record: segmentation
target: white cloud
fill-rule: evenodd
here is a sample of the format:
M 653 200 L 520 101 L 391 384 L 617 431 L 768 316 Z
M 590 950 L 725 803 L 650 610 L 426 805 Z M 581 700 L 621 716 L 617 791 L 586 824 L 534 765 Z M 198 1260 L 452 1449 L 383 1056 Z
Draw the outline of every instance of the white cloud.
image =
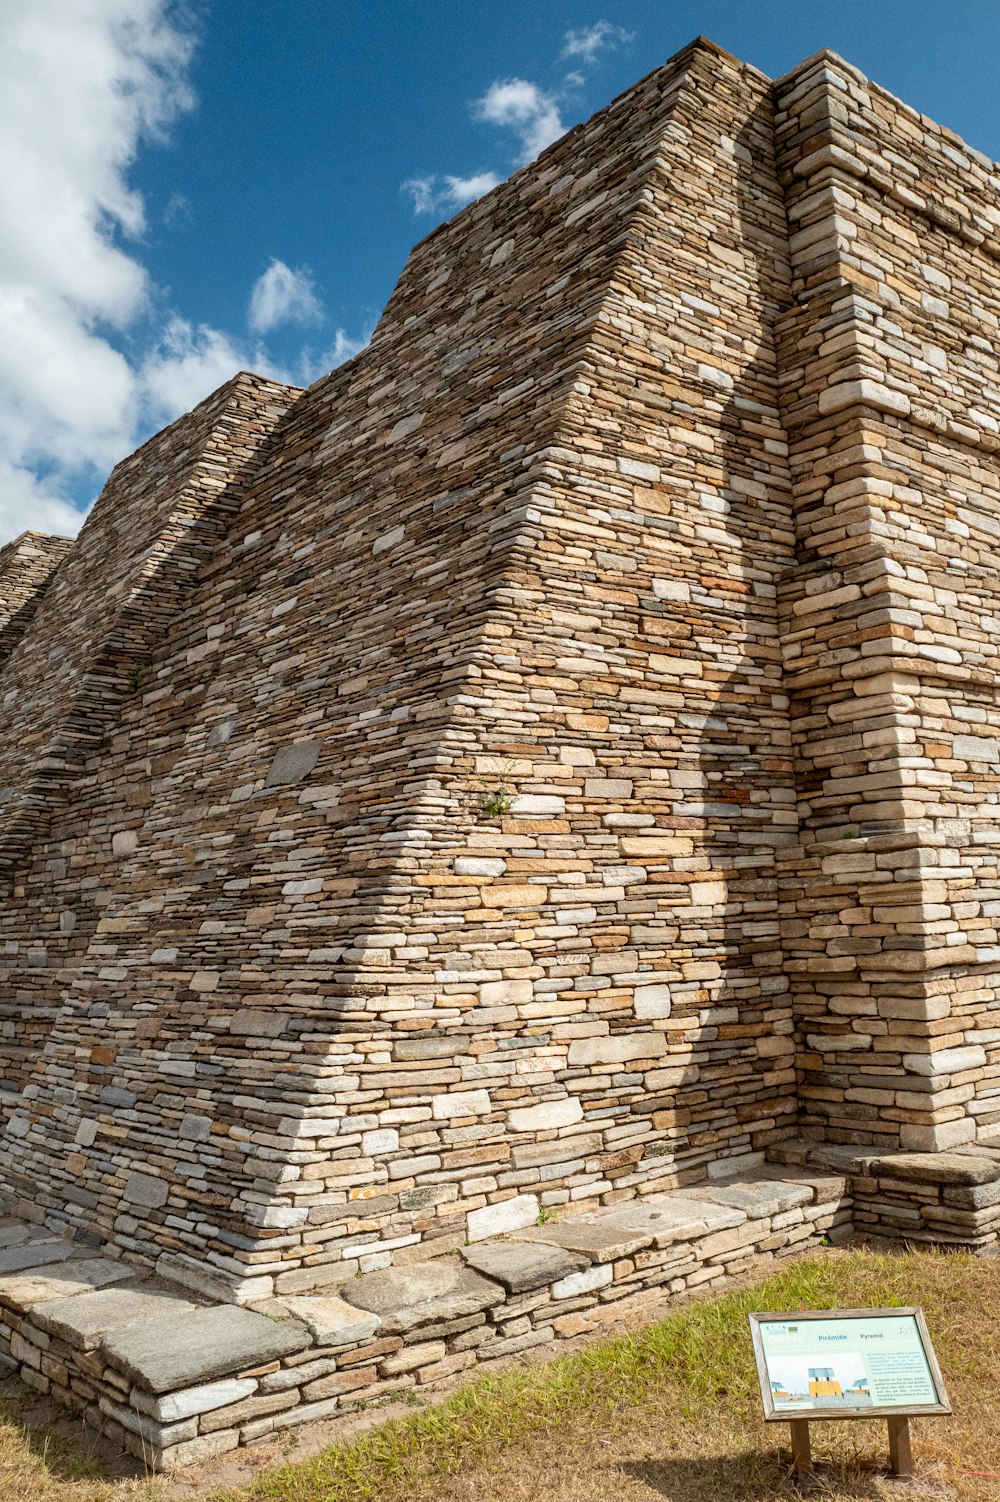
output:
M 522 147 L 519 159 L 522 164 L 532 160 L 565 132 L 556 99 L 532 82 L 517 78 L 493 81 L 485 95 L 473 106 L 478 118 L 499 126 L 511 128 L 519 138 Z
M 308 324 L 322 321 L 322 311 L 315 293 L 311 276 L 305 268 L 293 269 L 280 260 L 272 258 L 269 266 L 254 284 L 251 294 L 249 313 L 249 325 L 254 332 L 265 333 L 282 324 Z
M 195 328 L 185 319 L 175 316 L 168 323 L 157 343 L 144 360 L 137 374 L 144 407 L 152 426 L 159 428 L 190 409 L 249 363 L 246 353 L 221 332 L 203 325 Z
M 419 214 L 458 209 L 496 187 L 500 180 L 494 173 L 482 172 L 464 178 L 446 174 L 442 176 L 434 175 L 410 179 L 401 185 L 401 191 L 411 196 L 415 213 Z
M 635 34 L 603 19 L 588 27 L 567 30 L 561 56 L 565 58 L 578 58 L 587 66 L 592 65 L 601 51 L 613 50 L 632 41 Z
M 0 474 L 4 478 L 0 539 L 29 525 L 55 525 L 69 531 L 77 517 L 66 498 L 74 482 L 94 480 L 133 445 L 143 403 L 135 372 L 115 341 L 151 311 L 151 288 L 145 268 L 125 246 L 144 230 L 144 205 L 127 178 L 142 140 L 160 136 L 192 100 L 185 77 L 193 45 L 191 33 L 173 20 L 169 0 L 31 0 L 31 4 L 0 4 L 0 366 Z
M 143 143 L 164 137 L 172 122 L 194 103 L 187 79 L 194 41 L 185 0 L 0 0 L 0 382 L 0 543 L 30 527 L 74 533 L 83 518 L 72 497 L 96 493 L 109 469 L 153 431 L 195 405 L 240 369 L 251 368 L 283 381 L 297 378 L 273 366 L 265 349 L 203 324 L 196 327 L 163 303 L 140 258 L 146 208 L 128 178 Z M 321 313 L 308 273 L 274 259 L 252 290 L 252 327 L 260 334 L 282 323 L 311 322 Z M 341 329 L 326 357 L 340 362 L 361 346 Z M 184 195 L 174 193 L 164 218 L 191 216 Z M 310 352 L 303 350 L 298 364 L 306 371 Z

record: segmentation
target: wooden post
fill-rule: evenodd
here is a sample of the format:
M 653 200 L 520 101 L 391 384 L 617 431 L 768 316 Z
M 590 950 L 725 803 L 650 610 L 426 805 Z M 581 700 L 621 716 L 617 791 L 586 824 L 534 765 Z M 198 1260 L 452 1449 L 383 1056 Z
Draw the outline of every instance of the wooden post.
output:
M 913 1473 L 912 1456 L 908 1416 L 888 1417 L 888 1427 L 890 1462 L 890 1470 L 893 1475 L 906 1479 L 911 1478 Z
M 811 1475 L 813 1471 L 809 1426 L 809 1421 L 802 1419 L 790 1420 L 792 1456 L 793 1460 L 793 1472 L 797 1475 Z

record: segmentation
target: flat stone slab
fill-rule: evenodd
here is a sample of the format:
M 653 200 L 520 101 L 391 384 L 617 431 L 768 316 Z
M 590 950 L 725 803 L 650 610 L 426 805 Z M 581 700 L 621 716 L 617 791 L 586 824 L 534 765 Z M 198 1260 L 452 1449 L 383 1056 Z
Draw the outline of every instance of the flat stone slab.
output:
M 518 1294 L 544 1287 L 590 1266 L 590 1259 L 557 1246 L 522 1242 L 477 1245 L 462 1249 L 462 1256 L 469 1267 L 501 1284 L 508 1294 Z
M 836 1144 L 824 1144 L 798 1141 L 778 1144 L 768 1150 L 768 1164 L 790 1164 L 808 1168 L 830 1169 L 834 1174 L 867 1176 L 872 1160 L 878 1156 L 878 1150 L 871 1147 L 865 1148 Z
M 696 1235 L 730 1229 L 743 1224 L 748 1219 L 746 1212 L 735 1207 L 695 1197 L 701 1189 L 687 1188 L 682 1192 L 673 1193 L 667 1197 L 673 1214 L 689 1217 L 702 1223 L 706 1232 L 695 1232 Z
M 48 1264 L 20 1273 L 8 1274 L 0 1279 L 0 1302 L 23 1313 L 41 1303 L 90 1293 L 107 1286 L 135 1280 L 142 1276 L 137 1268 L 109 1258 L 78 1259 L 60 1264 Z
M 622 1221 L 621 1211 L 624 1207 L 616 1207 L 589 1213 L 564 1222 L 555 1222 L 525 1229 L 516 1233 L 518 1241 L 537 1241 L 583 1254 L 593 1263 L 613 1262 L 650 1246 L 653 1239 L 653 1233 L 644 1229 L 637 1230 Z
M 0 1277 L 8 1273 L 13 1273 L 48 1264 L 58 1263 L 79 1255 L 79 1248 L 67 1241 L 57 1238 L 50 1240 L 29 1240 L 17 1245 L 10 1246 L 0 1251 Z
M 1 1217 L 0 1222 L 0 1250 L 27 1242 L 30 1234 L 29 1226 L 23 1222 L 7 1217 Z
M 755 1175 L 773 1181 L 805 1185 L 813 1190 L 816 1203 L 823 1203 L 842 1198 L 848 1191 L 848 1181 L 845 1176 L 817 1169 L 801 1168 L 786 1166 L 765 1165 L 762 1169 L 755 1171 Z
M 677 1243 L 698 1238 L 715 1229 L 723 1228 L 712 1206 L 698 1204 L 682 1197 L 669 1195 L 655 1197 L 615 1208 L 617 1219 L 624 1228 L 651 1235 L 653 1248 L 660 1250 Z M 732 1223 L 729 1214 L 725 1213 L 722 1218 L 726 1225 Z
M 813 1201 L 813 1191 L 809 1186 L 782 1181 L 744 1181 L 720 1182 L 707 1186 L 687 1187 L 685 1193 L 688 1198 L 740 1210 L 750 1219 L 761 1219 L 784 1213 Z
M 383 1334 L 400 1334 L 424 1325 L 445 1323 L 481 1311 L 497 1303 L 498 1287 L 471 1271 L 455 1258 L 443 1257 L 429 1261 L 370 1273 L 342 1288 L 343 1297 L 352 1305 L 379 1315 Z
M 872 1161 L 871 1170 L 872 1176 L 930 1183 L 972 1185 L 993 1182 L 1000 1179 L 1000 1164 L 988 1158 L 951 1152 L 907 1153 L 879 1156 Z
M 233 1373 L 260 1366 L 301 1351 L 311 1343 L 310 1333 L 296 1320 L 275 1320 L 237 1306 L 227 1305 L 211 1308 L 192 1308 L 179 1319 L 176 1312 L 111 1332 L 103 1341 L 103 1355 L 140 1386 L 153 1393 L 171 1392 Z
M 321 1346 L 343 1346 L 369 1339 L 381 1324 L 379 1316 L 359 1309 L 335 1295 L 285 1297 L 281 1301 L 291 1317 L 299 1321 L 308 1329 L 316 1343 Z
M 186 1325 L 188 1316 L 198 1312 L 195 1305 L 184 1299 L 163 1291 L 155 1285 L 112 1287 L 89 1293 L 40 1303 L 33 1311 L 32 1322 L 41 1328 L 57 1335 L 76 1348 L 85 1351 L 95 1349 L 109 1333 L 123 1332 L 147 1322 L 160 1322 L 166 1315 L 177 1327 Z

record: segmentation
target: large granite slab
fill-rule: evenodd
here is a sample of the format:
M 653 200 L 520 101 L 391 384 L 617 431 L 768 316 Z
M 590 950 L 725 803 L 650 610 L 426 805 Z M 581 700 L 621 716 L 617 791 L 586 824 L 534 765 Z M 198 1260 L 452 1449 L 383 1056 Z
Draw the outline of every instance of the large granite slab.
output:
M 136 1267 L 108 1258 L 81 1259 L 72 1261 L 44 1264 L 33 1269 L 0 1277 L 0 1302 L 23 1313 L 38 1304 L 91 1293 L 108 1286 L 136 1280 L 143 1275 Z
M 39 1303 L 32 1312 L 32 1322 L 41 1328 L 59 1336 L 78 1350 L 94 1350 L 107 1335 L 126 1330 L 143 1323 L 159 1321 L 165 1316 L 176 1325 L 184 1325 L 187 1316 L 197 1312 L 195 1304 L 163 1290 L 156 1284 L 134 1286 L 111 1287 L 90 1293 Z
M 341 1288 L 341 1292 L 346 1302 L 380 1316 L 382 1334 L 401 1334 L 424 1325 L 440 1324 L 482 1311 L 498 1302 L 498 1286 L 471 1271 L 455 1258 L 443 1257 L 431 1261 L 371 1273 Z
M 677 1194 L 657 1197 L 616 1207 L 616 1219 L 624 1228 L 651 1235 L 653 1248 L 660 1250 L 682 1241 L 688 1241 L 740 1222 L 734 1218 L 732 1213 L 720 1207 L 696 1203 Z
M 871 1173 L 873 1177 L 942 1184 L 970 1185 L 994 1182 L 1000 1178 L 1000 1165 L 991 1156 L 944 1151 L 931 1153 L 904 1153 L 879 1156 L 872 1161 Z
M 0 1249 L 12 1247 L 28 1241 L 30 1236 L 30 1227 L 23 1222 L 7 1217 L 0 1217 Z
M 807 1185 L 780 1180 L 774 1181 L 755 1181 L 732 1181 L 685 1188 L 685 1194 L 689 1199 L 740 1210 L 750 1219 L 762 1219 L 785 1213 L 812 1202 L 813 1190 Z
M 653 1233 L 646 1228 L 636 1229 L 622 1219 L 621 1207 L 615 1207 L 586 1214 L 564 1222 L 557 1221 L 525 1229 L 516 1233 L 517 1241 L 536 1241 L 583 1254 L 592 1263 L 612 1262 L 631 1255 L 652 1245 Z
M 61 1238 L 45 1239 L 38 1238 L 10 1246 L 0 1251 L 0 1277 L 6 1274 L 67 1260 L 79 1254 L 79 1248 Z
M 296 1320 L 276 1320 L 237 1306 L 227 1305 L 214 1308 L 191 1308 L 179 1319 L 176 1312 L 110 1332 L 103 1342 L 103 1353 L 108 1361 L 149 1392 L 164 1393 L 208 1382 L 214 1378 L 261 1366 L 304 1349 L 312 1342 L 308 1330 Z
M 483 1244 L 462 1248 L 462 1257 L 471 1268 L 502 1285 L 508 1294 L 515 1295 L 545 1287 L 590 1266 L 589 1258 L 556 1246 L 518 1241 L 509 1243 Z

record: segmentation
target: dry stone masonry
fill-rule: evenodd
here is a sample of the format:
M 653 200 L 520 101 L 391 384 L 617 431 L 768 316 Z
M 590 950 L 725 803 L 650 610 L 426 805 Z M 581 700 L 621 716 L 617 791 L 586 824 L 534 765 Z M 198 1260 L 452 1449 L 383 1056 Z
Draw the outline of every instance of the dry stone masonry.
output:
M 0 552 L 0 1180 L 12 1222 L 205 1306 L 334 1298 L 355 1279 L 421 1277 L 449 1251 L 520 1300 L 495 1238 L 536 1237 L 537 1274 L 574 1290 L 595 1276 L 568 1226 L 781 1163 L 847 1178 L 838 1208 L 865 1230 L 987 1247 L 998 1241 L 1000 1113 L 1000 704 L 1000 171 L 977 152 L 824 52 L 775 83 L 701 39 L 415 248 L 368 349 L 304 392 L 244 373 L 118 466 L 75 545 L 29 533 Z M 118 1396 L 161 1426 L 142 1351 L 108 1346 Z M 244 1394 L 251 1429 L 285 1381 Z M 378 1382 L 397 1378 L 411 1359 L 379 1346 Z M 192 1409 L 176 1434 L 153 1448 L 202 1443 Z M 423 1342 L 450 1364 L 455 1332 Z M 318 1361 L 305 1344 L 280 1361 Z

